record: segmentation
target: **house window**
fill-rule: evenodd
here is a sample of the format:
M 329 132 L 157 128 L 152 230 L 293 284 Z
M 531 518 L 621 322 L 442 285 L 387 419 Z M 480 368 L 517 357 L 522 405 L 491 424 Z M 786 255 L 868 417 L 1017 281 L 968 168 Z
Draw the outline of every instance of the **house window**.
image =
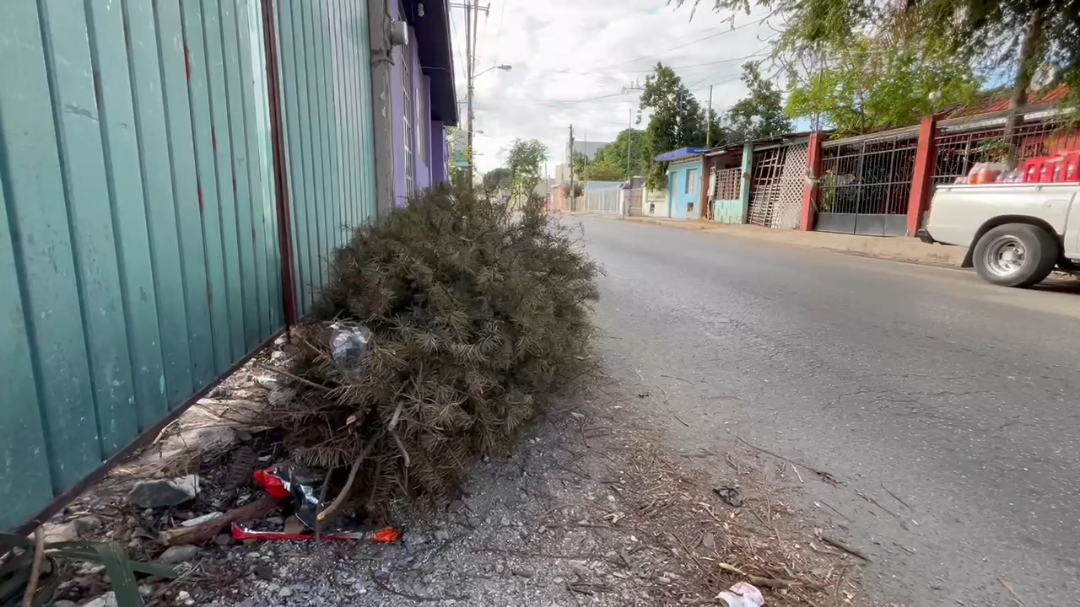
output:
M 406 195 L 410 197 L 415 194 L 415 159 L 413 153 L 415 142 L 414 124 L 415 120 L 412 74 L 412 36 L 410 31 L 409 43 L 402 47 L 403 58 L 402 62 L 403 120 L 403 131 L 405 162 Z
M 419 141 L 418 145 L 420 152 L 419 156 L 422 160 L 430 169 L 431 159 L 431 121 L 429 105 L 430 90 L 426 79 L 422 77 L 418 100 L 419 108 L 419 114 L 417 118 L 419 130 Z
M 696 169 L 688 169 L 686 173 L 685 192 L 687 194 L 697 194 L 700 180 L 698 170 Z

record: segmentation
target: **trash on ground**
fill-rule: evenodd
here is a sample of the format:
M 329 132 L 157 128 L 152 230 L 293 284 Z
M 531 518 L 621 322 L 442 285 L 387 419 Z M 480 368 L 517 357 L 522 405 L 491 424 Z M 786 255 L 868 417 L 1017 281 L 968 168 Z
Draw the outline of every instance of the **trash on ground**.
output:
M 716 598 L 725 607 L 764 607 L 765 601 L 760 590 L 748 583 L 740 582 L 735 584 L 728 589 L 719 593 Z
M 718 496 L 726 503 L 734 508 L 741 508 L 744 503 L 742 492 L 738 487 L 728 486 L 721 486 L 713 489 L 713 492 Z
M 294 534 L 272 531 L 256 531 L 233 522 L 232 529 L 233 538 L 238 541 L 285 541 L 289 542 L 306 541 L 367 541 L 380 544 L 395 543 L 400 540 L 402 534 L 393 528 L 386 528 L 375 531 L 363 531 L 323 534 L 318 537 L 312 534 Z
M 362 360 L 366 354 L 371 335 L 371 331 L 364 326 L 351 323 L 334 323 L 329 327 L 334 330 L 330 339 L 331 355 L 335 363 L 344 364 L 355 364 Z
M 320 479 L 304 467 L 290 463 L 282 463 L 254 473 L 255 481 L 264 488 L 269 495 L 278 500 L 292 500 L 295 515 L 309 528 L 314 529 L 318 522 L 318 516 L 325 507 L 320 501 L 315 491 L 321 487 Z
M 177 506 L 193 500 L 200 490 L 199 477 L 195 475 L 189 475 L 184 477 L 172 479 L 158 479 L 139 482 L 133 488 L 130 495 L 130 501 L 140 508 L 157 508 Z

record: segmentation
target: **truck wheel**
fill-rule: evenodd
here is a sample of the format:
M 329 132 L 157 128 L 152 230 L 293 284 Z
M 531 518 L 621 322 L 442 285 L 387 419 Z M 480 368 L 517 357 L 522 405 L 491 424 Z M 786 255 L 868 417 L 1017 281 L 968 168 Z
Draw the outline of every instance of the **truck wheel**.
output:
M 1033 225 L 1013 223 L 995 227 L 982 236 L 975 246 L 973 261 L 977 272 L 984 280 L 997 285 L 1012 287 L 1028 287 L 1043 281 L 1054 268 L 1058 257 L 1058 244 L 1054 237 L 1041 228 Z

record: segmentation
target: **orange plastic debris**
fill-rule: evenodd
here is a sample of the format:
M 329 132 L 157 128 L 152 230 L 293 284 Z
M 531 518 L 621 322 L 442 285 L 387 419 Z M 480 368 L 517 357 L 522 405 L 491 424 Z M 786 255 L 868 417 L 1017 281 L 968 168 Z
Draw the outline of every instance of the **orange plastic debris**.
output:
M 388 527 L 375 533 L 372 539 L 373 542 L 378 543 L 397 543 L 401 538 L 401 533 L 397 530 L 391 527 Z

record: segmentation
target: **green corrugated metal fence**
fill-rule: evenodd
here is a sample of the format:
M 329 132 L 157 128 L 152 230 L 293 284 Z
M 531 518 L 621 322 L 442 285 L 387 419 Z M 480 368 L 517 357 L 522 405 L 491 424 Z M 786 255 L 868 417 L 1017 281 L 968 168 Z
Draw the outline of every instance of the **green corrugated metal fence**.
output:
M 291 197 L 294 264 L 300 313 L 309 313 L 314 295 L 327 279 L 327 260 L 334 249 L 342 245 L 348 234 L 348 226 L 356 226 L 376 216 L 374 145 L 367 0 L 314 0 L 307 2 L 277 0 L 275 4 L 282 78 L 288 176 Z M 320 201 L 335 201 L 328 205 Z
M 0 530 L 20 525 L 81 480 L 283 327 L 282 284 L 262 19 L 259 0 L 4 0 L 0 12 L 0 289 L 0 523 Z M 309 288 L 325 283 L 327 255 L 346 237 L 347 228 L 375 216 L 373 142 L 366 1 L 316 0 L 277 3 L 277 27 L 281 56 L 298 297 L 305 312 L 310 306 Z

